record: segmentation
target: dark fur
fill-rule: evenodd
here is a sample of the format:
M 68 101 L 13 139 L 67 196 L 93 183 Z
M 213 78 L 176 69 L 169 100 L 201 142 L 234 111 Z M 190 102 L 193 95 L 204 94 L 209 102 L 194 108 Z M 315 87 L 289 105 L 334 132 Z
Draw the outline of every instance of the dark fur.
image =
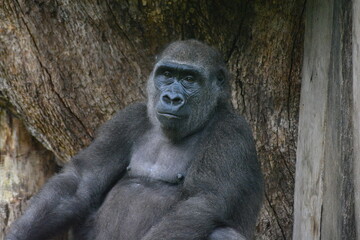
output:
M 95 141 L 87 148 L 74 157 L 61 173 L 51 179 L 36 197 L 32 199 L 30 207 L 21 218 L 14 223 L 6 240 L 45 239 L 72 226 L 77 240 L 84 239 L 110 240 L 114 239 L 133 240 L 185 239 L 238 240 L 252 238 L 255 224 L 262 200 L 263 182 L 251 130 L 243 118 L 235 114 L 229 102 L 229 92 L 228 75 L 225 65 L 217 51 L 197 41 L 192 40 L 173 43 L 161 54 L 149 79 L 148 88 L 149 99 L 147 104 L 135 104 L 121 111 L 102 127 Z M 204 81 L 200 84 L 190 82 L 191 89 L 184 90 L 179 82 L 163 83 L 163 74 L 156 71 L 159 67 L 168 66 L 170 62 L 175 64 L 174 76 L 180 76 L 189 66 L 200 73 Z M 161 103 L 164 93 L 176 94 L 185 99 L 184 106 L 178 106 L 167 98 Z M 169 112 L 185 116 L 180 120 L 159 116 L 155 109 L 165 109 Z

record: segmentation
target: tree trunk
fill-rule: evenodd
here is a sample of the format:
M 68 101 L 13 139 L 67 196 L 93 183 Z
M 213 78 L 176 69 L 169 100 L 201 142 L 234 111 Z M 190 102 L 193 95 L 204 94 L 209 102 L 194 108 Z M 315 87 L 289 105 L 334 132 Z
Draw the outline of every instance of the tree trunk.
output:
M 300 81 L 300 65 L 302 60 L 303 16 L 305 0 L 279 1 L 253 1 L 249 0 L 211 1 L 114 1 L 57 0 L 44 1 L 4 0 L 0 8 L 0 90 L 6 99 L 12 104 L 32 135 L 56 156 L 57 163 L 63 164 L 93 139 L 95 129 L 117 111 L 132 102 L 145 99 L 145 83 L 152 66 L 154 55 L 169 42 L 180 39 L 196 38 L 220 49 L 227 61 L 232 74 L 233 103 L 237 110 L 247 118 L 253 129 L 257 144 L 259 158 L 262 163 L 266 186 L 266 197 L 257 228 L 257 239 L 290 239 L 292 234 L 294 173 Z
M 54 160 L 54 155 L 43 147 L 38 141 L 27 132 L 21 121 L 10 112 L 0 105 L 0 180 L 0 238 L 2 240 L 10 222 L 20 216 L 24 209 L 26 208 L 27 202 L 34 193 L 38 191 L 45 181 L 57 171 L 58 167 Z
M 296 169 L 295 208 L 294 239 L 341 239 L 354 240 L 360 238 L 359 199 L 360 180 L 359 182 L 360 168 L 359 141 L 360 135 L 359 122 L 360 106 L 359 67 L 360 56 L 359 52 L 360 44 L 360 1 L 330 0 L 314 0 L 307 4 L 304 58 L 300 111 L 299 132 Z

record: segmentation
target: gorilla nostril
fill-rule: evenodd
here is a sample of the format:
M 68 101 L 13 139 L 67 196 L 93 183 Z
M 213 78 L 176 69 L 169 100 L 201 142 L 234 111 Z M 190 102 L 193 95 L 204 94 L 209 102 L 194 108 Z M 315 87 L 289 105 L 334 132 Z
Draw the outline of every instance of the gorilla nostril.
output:
M 179 97 L 177 97 L 172 100 L 172 101 L 174 105 L 179 105 L 183 103 L 183 99 Z
M 168 95 L 164 95 L 163 97 L 162 95 L 162 99 L 165 103 L 169 104 L 173 101 L 171 99 Z

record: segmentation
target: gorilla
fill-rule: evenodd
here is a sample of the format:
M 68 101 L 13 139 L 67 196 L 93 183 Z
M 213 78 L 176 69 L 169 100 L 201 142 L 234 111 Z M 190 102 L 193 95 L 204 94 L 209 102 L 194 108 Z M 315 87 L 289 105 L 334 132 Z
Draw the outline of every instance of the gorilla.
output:
M 154 68 L 149 77 L 147 86 L 148 98 L 147 103 L 137 103 L 122 110 L 100 128 L 94 141 L 85 149 L 72 158 L 60 173 L 50 179 L 39 193 L 33 197 L 27 210 L 12 226 L 5 240 L 34 240 L 48 239 L 61 232 L 72 228 L 75 240 L 193 240 L 197 239 L 220 240 L 251 239 L 263 198 L 263 180 L 250 127 L 243 118 L 235 113 L 230 102 L 229 74 L 224 61 L 217 50 L 196 40 L 186 40 L 172 43 L 157 57 Z

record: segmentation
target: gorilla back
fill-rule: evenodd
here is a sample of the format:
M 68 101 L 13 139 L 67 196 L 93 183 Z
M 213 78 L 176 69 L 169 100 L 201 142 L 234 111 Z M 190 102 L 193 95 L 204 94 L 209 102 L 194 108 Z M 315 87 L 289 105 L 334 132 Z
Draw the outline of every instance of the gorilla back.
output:
M 217 50 L 195 40 L 188 40 L 171 43 L 159 56 L 148 81 L 148 102 L 132 105 L 119 112 L 101 128 L 98 135 L 92 144 L 74 157 L 61 173 L 53 177 L 35 197 L 24 215 L 13 224 L 7 239 L 45 239 L 61 231 L 73 226 L 77 239 L 120 239 L 124 240 L 187 239 L 247 239 L 252 237 L 263 194 L 263 181 L 250 128 L 242 117 L 235 114 L 229 102 L 229 78 L 225 64 Z

